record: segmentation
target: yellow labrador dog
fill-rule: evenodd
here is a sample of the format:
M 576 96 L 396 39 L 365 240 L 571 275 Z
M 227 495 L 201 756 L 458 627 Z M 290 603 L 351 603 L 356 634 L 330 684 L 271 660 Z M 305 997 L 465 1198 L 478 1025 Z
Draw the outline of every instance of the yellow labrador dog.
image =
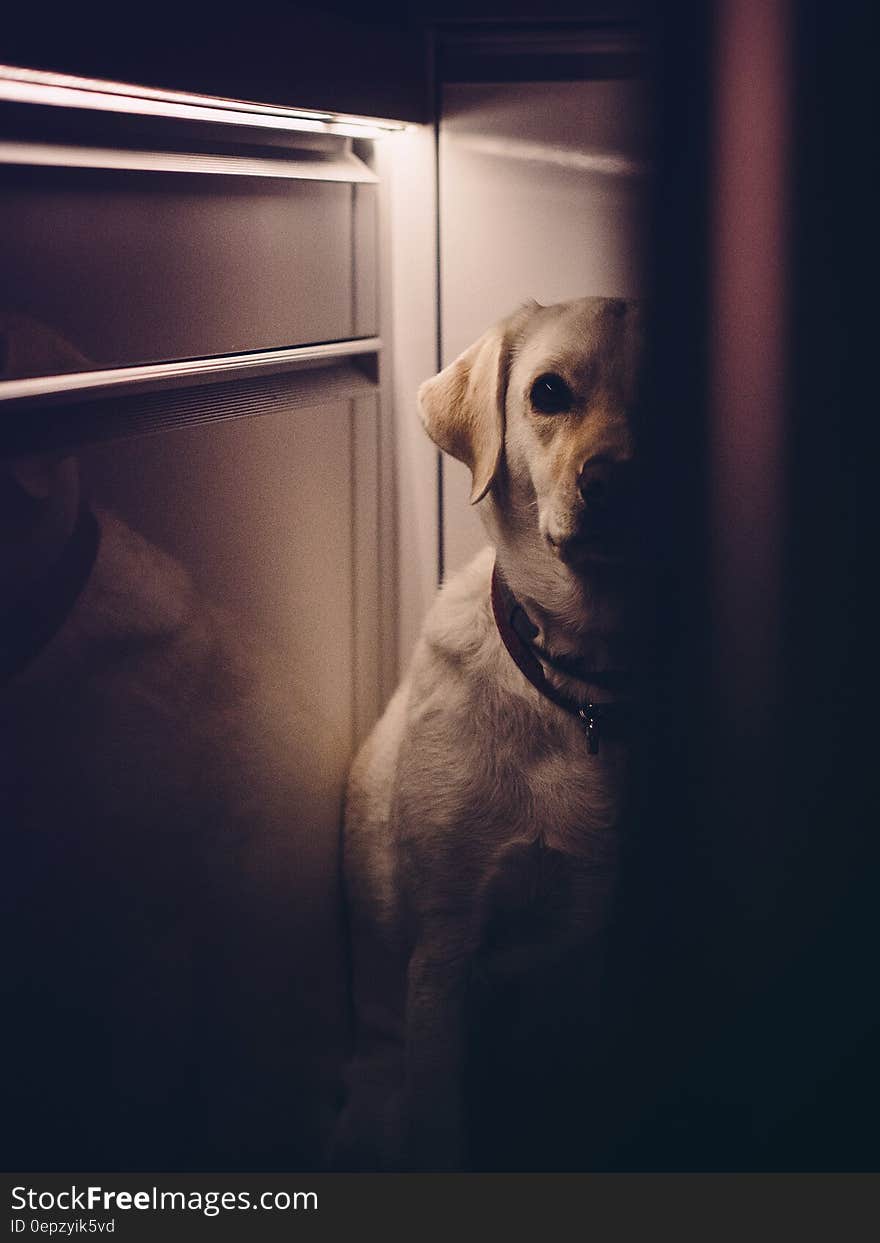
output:
M 467 1165 L 462 1078 L 466 1049 L 465 997 L 475 968 L 504 975 L 597 939 L 606 922 L 615 873 L 626 758 L 625 700 L 630 666 L 633 512 L 634 404 L 640 348 L 638 307 L 620 300 L 590 298 L 547 307 L 529 303 L 493 328 L 419 391 L 421 417 L 433 441 L 472 470 L 473 493 L 492 544 L 444 586 L 426 622 L 408 675 L 355 761 L 350 781 L 345 830 L 345 869 L 353 952 L 356 1047 L 349 1075 L 349 1097 L 337 1131 L 336 1164 L 346 1168 L 453 1169 Z

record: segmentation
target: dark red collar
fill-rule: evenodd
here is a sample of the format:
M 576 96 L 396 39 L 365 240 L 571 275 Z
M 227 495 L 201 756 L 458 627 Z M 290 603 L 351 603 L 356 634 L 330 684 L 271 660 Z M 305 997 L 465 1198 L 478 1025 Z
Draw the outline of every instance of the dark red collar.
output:
M 507 651 L 527 680 L 546 698 L 581 722 L 585 730 L 590 754 L 597 755 L 601 736 L 620 732 L 630 715 L 630 705 L 625 702 L 588 701 L 583 705 L 548 681 L 542 662 L 593 686 L 618 688 L 632 681 L 629 671 L 590 671 L 581 659 L 551 656 L 534 643 L 538 631 L 506 582 L 496 562 L 491 581 L 491 603 L 496 626 Z

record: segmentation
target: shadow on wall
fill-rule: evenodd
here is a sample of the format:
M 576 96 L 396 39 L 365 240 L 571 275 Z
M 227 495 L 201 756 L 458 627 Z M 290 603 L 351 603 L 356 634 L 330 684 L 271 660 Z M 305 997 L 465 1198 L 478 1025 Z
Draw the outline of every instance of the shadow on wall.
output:
M 340 749 L 330 721 L 302 703 L 293 669 L 248 626 L 201 595 L 183 566 L 105 509 L 93 513 L 83 504 L 76 461 L 32 457 L 0 468 L 0 581 L 10 605 L 2 619 L 2 787 L 7 830 L 9 942 L 4 970 L 11 1097 L 5 1116 L 6 1169 L 282 1169 L 318 1167 L 336 1098 L 346 1022 L 337 869 L 340 775 L 331 758 Z

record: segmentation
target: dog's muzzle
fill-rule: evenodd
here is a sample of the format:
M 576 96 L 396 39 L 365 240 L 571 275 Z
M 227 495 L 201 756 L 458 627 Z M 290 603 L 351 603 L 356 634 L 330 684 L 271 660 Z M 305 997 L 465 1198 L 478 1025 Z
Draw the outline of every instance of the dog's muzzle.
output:
M 578 476 L 577 485 L 584 507 L 582 523 L 585 533 L 610 531 L 630 524 L 635 498 L 633 465 L 628 462 L 616 462 L 605 459 L 593 459 L 584 464 Z
M 631 549 L 636 531 L 636 501 L 635 472 L 631 463 L 599 458 L 586 462 L 577 476 L 577 486 L 582 504 L 575 529 L 571 536 L 561 541 L 550 541 L 563 561 L 573 564 L 583 560 L 613 561 L 625 558 Z

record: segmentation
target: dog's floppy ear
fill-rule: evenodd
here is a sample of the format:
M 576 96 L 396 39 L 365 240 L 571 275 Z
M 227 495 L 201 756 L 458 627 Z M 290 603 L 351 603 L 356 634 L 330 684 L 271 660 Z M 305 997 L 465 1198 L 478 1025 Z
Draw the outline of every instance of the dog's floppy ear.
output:
M 504 440 L 504 412 L 511 351 L 525 323 L 538 308 L 538 303 L 529 302 L 492 328 L 436 376 L 421 385 L 418 395 L 420 414 L 428 435 L 444 451 L 467 465 L 472 473 L 471 505 L 480 501 L 490 488 L 501 460 Z

